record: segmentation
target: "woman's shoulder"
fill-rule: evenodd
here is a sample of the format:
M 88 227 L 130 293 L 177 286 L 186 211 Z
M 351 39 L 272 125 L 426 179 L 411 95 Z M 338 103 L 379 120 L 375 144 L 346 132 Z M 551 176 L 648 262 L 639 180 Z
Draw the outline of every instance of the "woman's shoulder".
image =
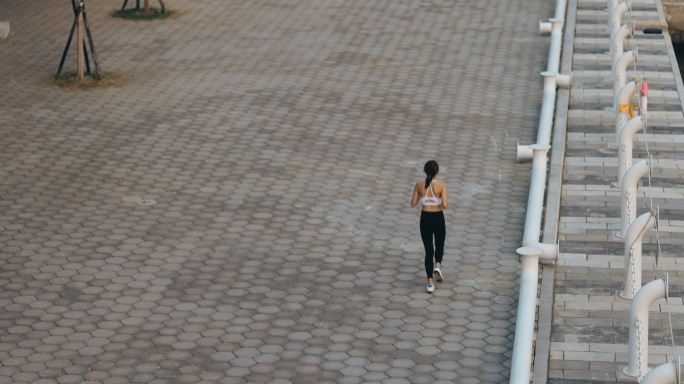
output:
M 446 186 L 446 184 L 444 181 L 436 179 L 432 179 L 430 183 L 430 184 L 434 186 L 441 187 Z M 416 187 L 425 188 L 425 180 L 422 179 L 418 181 L 415 184 Z

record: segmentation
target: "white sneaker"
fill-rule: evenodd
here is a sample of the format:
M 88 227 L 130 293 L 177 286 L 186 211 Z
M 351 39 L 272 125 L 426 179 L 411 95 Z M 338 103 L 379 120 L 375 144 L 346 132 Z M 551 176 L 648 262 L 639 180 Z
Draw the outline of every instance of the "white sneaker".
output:
M 430 293 L 434 292 L 435 288 L 434 284 L 430 283 L 429 283 L 426 288 L 427 292 Z
M 438 268 L 434 268 L 433 274 L 434 274 L 435 279 L 437 282 L 441 282 L 444 281 L 444 277 L 440 269 Z

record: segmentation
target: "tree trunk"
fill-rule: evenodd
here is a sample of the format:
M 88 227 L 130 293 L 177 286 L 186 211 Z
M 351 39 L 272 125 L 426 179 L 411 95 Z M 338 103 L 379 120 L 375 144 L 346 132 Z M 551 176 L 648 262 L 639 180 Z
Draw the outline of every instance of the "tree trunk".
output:
M 144 10 L 143 10 L 145 14 L 149 14 L 150 12 L 149 0 L 144 0 Z

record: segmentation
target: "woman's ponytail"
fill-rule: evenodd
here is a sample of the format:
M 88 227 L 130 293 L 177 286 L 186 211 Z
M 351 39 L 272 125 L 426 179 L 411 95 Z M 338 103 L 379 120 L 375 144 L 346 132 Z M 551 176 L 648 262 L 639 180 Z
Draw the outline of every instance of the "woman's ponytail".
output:
M 427 176 L 425 182 L 425 188 L 427 189 L 431 182 L 433 178 L 433 176 Z
M 427 176 L 425 182 L 425 188 L 427 189 L 430 184 L 432 180 L 437 174 L 439 171 L 439 166 L 437 162 L 433 160 L 429 160 L 431 161 L 426 162 L 424 166 L 424 172 L 425 172 Z

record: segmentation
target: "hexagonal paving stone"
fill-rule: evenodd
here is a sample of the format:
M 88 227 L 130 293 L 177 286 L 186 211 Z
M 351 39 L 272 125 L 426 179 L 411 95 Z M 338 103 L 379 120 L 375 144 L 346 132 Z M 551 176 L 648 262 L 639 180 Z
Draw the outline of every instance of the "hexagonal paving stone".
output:
M 152 38 L 139 40 L 139 25 L 112 18 L 106 4 L 88 3 L 93 31 L 102 53 L 102 67 L 121 76 L 120 84 L 87 92 L 58 88 L 46 81 L 36 81 L 63 43 L 64 25 L 45 21 L 69 10 L 62 4 L 27 0 L 5 4 L 2 13 L 22 28 L 1 48 L 11 60 L 0 60 L 0 82 L 8 99 L 0 107 L 0 158 L 0 307 L 0 383 L 141 382 L 403 383 L 505 381 L 509 362 L 518 269 L 515 259 L 527 197 L 529 169 L 513 163 L 512 139 L 532 140 L 547 42 L 532 37 L 531 24 L 550 14 L 552 4 L 541 0 L 496 2 L 487 8 L 487 21 L 499 29 L 482 31 L 483 9 L 477 5 L 409 0 L 337 3 L 297 0 L 282 2 L 177 2 L 171 5 L 179 17 L 153 23 Z M 436 157 L 453 202 L 445 214 L 448 231 L 444 261 L 446 278 L 432 295 L 426 292 L 417 213 L 406 206 L 414 182 L 423 178 L 422 163 Z M 42 63 L 28 72 L 19 63 Z M 501 69 L 501 56 L 516 74 Z

